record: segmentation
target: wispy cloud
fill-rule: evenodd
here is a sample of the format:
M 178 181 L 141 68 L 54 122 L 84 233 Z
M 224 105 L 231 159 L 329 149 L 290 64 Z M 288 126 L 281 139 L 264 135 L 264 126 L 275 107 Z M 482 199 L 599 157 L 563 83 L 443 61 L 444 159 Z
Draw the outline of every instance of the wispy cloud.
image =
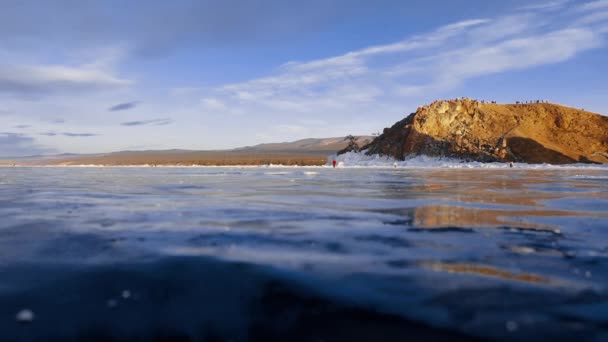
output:
M 64 91 L 78 91 L 90 89 L 97 89 L 129 85 L 132 81 L 118 77 L 106 71 L 93 69 L 85 67 L 72 67 L 60 65 L 10 65 L 8 66 L 0 66 L 0 92 L 23 94 L 43 94 Z
M 444 26 L 428 34 L 415 36 L 395 43 L 368 47 L 363 49 L 349 52 L 338 56 L 306 62 L 288 62 L 281 67 L 277 75 L 252 80 L 247 82 L 225 85 L 218 89 L 226 95 L 235 99 L 243 101 L 255 101 L 265 98 L 281 106 L 280 95 L 285 101 L 291 102 L 285 95 L 295 95 L 313 98 L 319 94 L 360 81 L 364 78 L 372 76 L 379 67 L 372 65 L 375 60 L 388 56 L 403 56 L 410 53 L 428 50 L 441 47 L 448 41 L 460 35 L 468 29 L 490 23 L 489 19 L 472 19 Z M 205 101 L 212 101 L 208 97 Z
M 596 0 L 594 1 L 588 2 L 579 7 L 581 8 L 580 9 L 584 11 L 592 11 L 599 10 L 608 9 L 608 0 Z
M 19 129 L 24 129 L 32 127 L 30 126 L 32 125 L 27 125 L 23 124 L 21 125 L 17 125 L 13 126 L 14 128 Z
M 32 60 L 11 52 L 5 53 L 3 57 L 4 61 L 0 63 L 0 93 L 30 96 L 33 95 L 37 96 L 60 93 L 71 93 L 95 90 L 112 89 L 128 86 L 134 84 L 132 80 L 119 76 L 114 69 L 121 53 L 119 49 L 107 49 L 93 57 L 87 52 L 83 52 L 82 63 L 56 64 Z
M 131 109 L 136 107 L 139 103 L 138 101 L 133 101 L 129 102 L 126 102 L 117 104 L 107 109 L 110 111 L 122 111 Z
M 99 136 L 99 134 L 87 133 L 82 133 L 62 132 L 42 132 L 44 133 L 39 133 L 39 135 L 52 137 L 56 136 L 73 137 L 92 137 Z
M 541 3 L 532 4 L 520 7 L 519 10 L 526 11 L 538 11 L 557 10 L 562 8 L 567 5 L 567 4 L 572 2 L 572 0 L 557 0 L 553 1 L 549 1 Z
M 148 120 L 136 121 L 124 122 L 120 124 L 123 126 L 142 126 L 146 125 L 159 126 L 168 125 L 174 122 L 172 119 L 166 118 L 162 118 L 164 119 L 156 119 Z
M 573 28 L 537 35 L 503 41 L 494 45 L 473 50 L 466 48 L 450 51 L 425 60 L 423 64 L 427 67 L 423 68 L 429 80 L 426 84 L 404 88 L 403 96 L 416 95 L 425 92 L 435 92 L 456 86 L 471 78 L 513 70 L 521 70 L 536 66 L 561 62 L 569 59 L 580 52 L 601 46 L 601 41 L 597 35 L 589 30 Z
M 604 23 L 608 22 L 608 8 L 604 11 L 600 11 L 591 13 L 583 17 L 576 21 L 577 24 L 581 24 L 583 25 L 587 24 Z
M 73 133 L 65 132 L 61 135 L 68 137 L 91 137 L 98 136 L 98 134 L 88 133 Z
M 419 102 L 421 96 L 439 97 L 442 93 L 455 88 L 474 78 L 511 71 L 564 62 L 583 52 L 603 46 L 605 38 L 601 30 L 580 20 L 587 15 L 580 9 L 602 8 L 607 1 L 598 1 L 576 6 L 570 1 L 552 1 L 546 3 L 531 5 L 500 17 L 472 19 L 447 25 L 425 34 L 420 34 L 394 43 L 367 47 L 322 59 L 300 62 L 294 61 L 283 64 L 274 74 L 244 82 L 223 85 L 211 90 L 201 102 L 203 111 L 210 114 L 239 115 L 253 115 L 284 118 L 285 124 L 271 126 L 275 132 L 307 132 L 306 127 L 294 122 L 304 116 L 348 118 L 367 117 L 375 111 L 403 111 L 403 101 Z M 273 136 L 273 131 L 259 133 L 266 137 Z M 596 20 L 608 22 L 606 18 L 598 15 Z
M 588 2 L 577 7 L 578 12 L 582 15 L 574 21 L 575 25 L 582 26 L 588 25 L 593 26 L 597 24 L 608 24 L 608 0 L 598 0 L 594 1 Z M 595 27 L 595 30 L 601 33 L 603 33 L 602 27 Z

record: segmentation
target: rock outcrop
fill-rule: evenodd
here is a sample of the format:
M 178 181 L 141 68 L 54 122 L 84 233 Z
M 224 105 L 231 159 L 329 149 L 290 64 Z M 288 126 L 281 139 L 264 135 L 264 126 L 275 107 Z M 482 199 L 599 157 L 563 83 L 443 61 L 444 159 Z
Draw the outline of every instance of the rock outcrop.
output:
M 365 136 L 358 137 L 350 135 L 343 139 L 347 144 L 347 146 L 337 152 L 337 155 L 341 155 L 350 152 L 359 152 L 365 147 L 369 145 L 373 141 L 373 137 Z
M 382 134 L 366 147 L 366 153 L 385 155 L 401 160 L 411 156 L 421 155 L 453 157 L 484 162 L 516 162 L 561 164 L 582 162 L 589 163 L 608 163 L 608 117 L 586 111 L 553 104 L 539 102 L 527 104 L 504 104 L 486 103 L 469 99 L 447 101 L 438 101 L 422 107 L 390 128 L 386 128 Z

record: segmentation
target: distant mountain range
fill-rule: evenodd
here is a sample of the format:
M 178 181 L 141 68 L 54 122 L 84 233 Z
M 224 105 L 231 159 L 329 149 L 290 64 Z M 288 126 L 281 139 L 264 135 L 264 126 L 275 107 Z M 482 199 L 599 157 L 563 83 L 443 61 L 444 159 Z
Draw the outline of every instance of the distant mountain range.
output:
M 0 161 L 0 165 L 103 165 L 256 165 L 265 164 L 304 165 L 322 165 L 326 163 L 328 156 L 346 147 L 349 142 L 343 137 L 317 139 L 311 138 L 290 142 L 261 144 L 253 146 L 249 146 L 228 150 L 213 150 L 203 151 L 174 149 L 170 150 L 124 151 L 102 154 L 67 154 L 43 156 L 34 156 L 15 158 L 8 160 Z M 368 145 L 374 138 L 370 136 L 357 136 L 357 144 L 361 146 Z
M 292 142 L 272 143 L 263 144 L 234 149 L 236 151 L 284 151 L 288 152 L 292 151 L 311 152 L 335 152 L 346 147 L 348 143 L 344 137 L 337 138 L 326 138 L 318 139 L 312 138 L 300 140 Z M 371 142 L 375 138 L 370 136 L 357 136 L 357 143 L 361 146 L 365 145 Z

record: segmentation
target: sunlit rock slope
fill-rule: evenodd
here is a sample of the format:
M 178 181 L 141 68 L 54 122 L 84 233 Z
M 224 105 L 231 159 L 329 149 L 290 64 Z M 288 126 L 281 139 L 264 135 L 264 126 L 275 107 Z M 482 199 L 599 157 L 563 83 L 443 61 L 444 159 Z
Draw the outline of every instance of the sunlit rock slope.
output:
M 387 155 L 402 160 L 410 156 L 422 155 L 454 157 L 485 162 L 517 162 L 561 164 L 582 162 L 591 163 L 608 163 L 608 117 L 582 110 L 539 101 L 525 104 L 505 104 L 487 103 L 465 98 L 460 100 L 437 101 L 429 105 L 419 107 L 417 111 L 389 128 L 365 149 L 367 154 Z

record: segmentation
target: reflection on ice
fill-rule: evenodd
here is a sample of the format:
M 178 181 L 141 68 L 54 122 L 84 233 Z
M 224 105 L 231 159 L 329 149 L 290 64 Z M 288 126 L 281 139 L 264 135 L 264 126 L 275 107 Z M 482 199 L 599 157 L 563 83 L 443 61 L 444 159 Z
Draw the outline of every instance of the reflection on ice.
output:
M 469 264 L 454 264 L 432 263 L 426 266 L 435 271 L 444 271 L 452 273 L 471 274 L 502 279 L 512 281 L 516 281 L 535 284 L 550 284 L 551 282 L 548 278 L 529 273 L 515 273 L 489 266 Z
M 413 227 L 420 228 L 439 229 L 443 228 L 456 227 L 472 228 L 477 227 L 491 227 L 495 228 L 506 227 L 513 227 L 521 229 L 534 229 L 551 231 L 559 235 L 560 231 L 557 225 L 549 225 L 538 223 L 528 218 L 533 217 L 546 217 L 579 216 L 584 217 L 588 213 L 573 211 L 545 210 L 540 209 L 530 210 L 511 210 L 507 209 L 503 210 L 482 208 L 474 208 L 455 206 L 424 206 L 415 209 L 414 214 Z

